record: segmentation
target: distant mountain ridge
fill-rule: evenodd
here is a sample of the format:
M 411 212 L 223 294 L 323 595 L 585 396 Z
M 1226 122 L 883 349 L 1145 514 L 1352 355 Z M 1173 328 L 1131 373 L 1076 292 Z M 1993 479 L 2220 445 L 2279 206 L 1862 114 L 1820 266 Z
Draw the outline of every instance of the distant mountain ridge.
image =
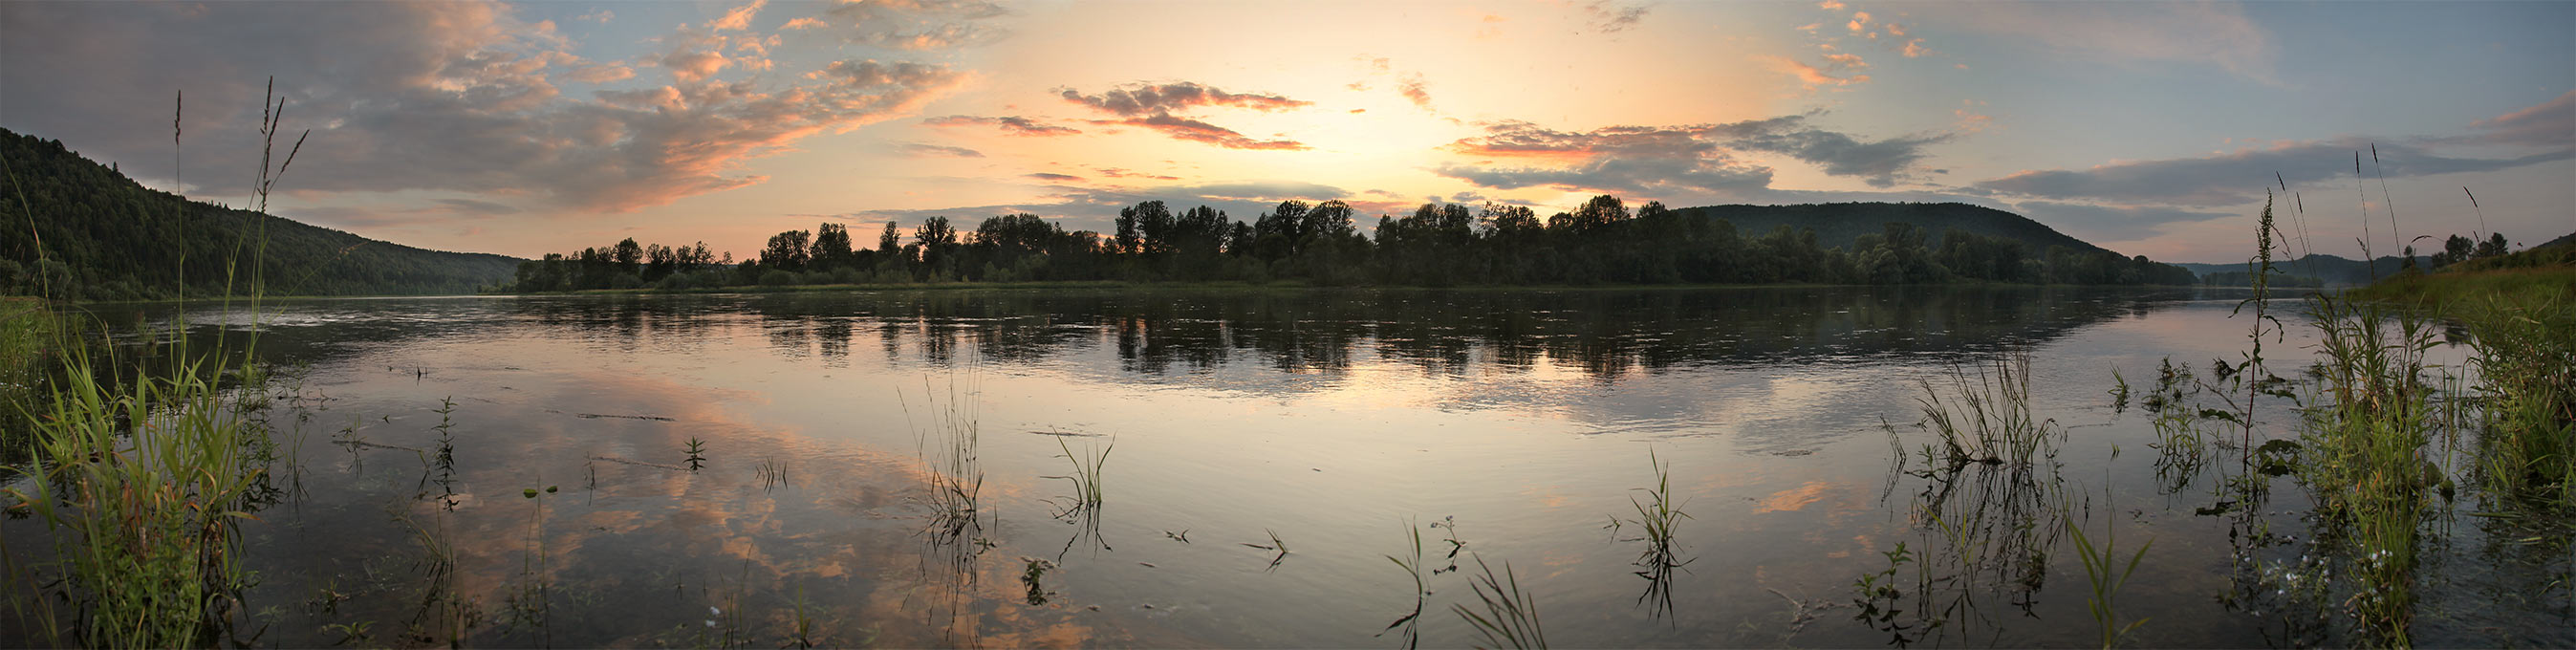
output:
M 65 148 L 61 143 L 0 128 L 0 156 L 16 183 L 0 192 L 0 290 L 82 300 L 167 298 L 179 295 L 183 276 L 187 296 L 210 296 L 226 291 L 226 263 L 242 247 L 231 293 L 250 293 L 248 260 L 259 260 L 264 293 L 271 295 L 414 295 L 469 292 L 508 281 L 521 260 L 501 255 L 436 251 L 386 242 L 270 215 L 219 206 L 144 187 L 120 173 Z
M 2316 278 L 2331 286 L 2366 285 L 2378 279 L 2395 275 L 2406 263 L 2398 256 L 2383 256 L 2368 262 L 2326 254 L 2311 254 L 2297 259 L 2274 260 L 2273 265 L 2275 270 L 2285 275 Z M 2245 262 L 2231 263 L 2173 263 L 2204 277 L 2214 273 L 2244 273 L 2248 270 Z M 2419 268 L 2431 268 L 2428 258 L 2419 255 L 2414 258 Z
M 1881 233 L 1887 222 L 1910 223 L 1923 228 L 1932 245 L 1937 246 L 1943 233 L 1952 228 L 1988 237 L 1996 237 L 2022 242 L 2030 255 L 2043 255 L 2051 245 L 2081 252 L 2110 252 L 2104 248 L 2059 232 L 2046 225 L 2014 213 L 1963 203 L 1880 203 L 1874 202 L 1785 205 L 1721 205 L 1676 209 L 1678 213 L 1728 220 L 1742 236 L 1760 236 L 1783 224 L 1796 229 L 1814 229 L 1821 245 L 1850 249 L 1862 235 Z

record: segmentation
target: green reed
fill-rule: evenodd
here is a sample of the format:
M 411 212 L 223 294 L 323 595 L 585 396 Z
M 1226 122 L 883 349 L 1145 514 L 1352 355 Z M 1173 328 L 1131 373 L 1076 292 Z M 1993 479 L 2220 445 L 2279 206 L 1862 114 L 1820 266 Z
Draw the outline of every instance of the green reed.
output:
M 2395 645 L 2407 645 L 2414 601 L 2413 584 L 2419 524 L 2423 518 L 2427 490 L 2443 482 L 2440 470 L 2425 453 L 2437 420 L 2430 401 L 2434 387 L 2425 381 L 2425 353 L 2435 345 L 2432 322 L 2413 314 L 2318 295 L 2309 301 L 2309 315 L 2318 331 L 2315 396 L 2302 421 L 2301 476 L 2315 496 L 2315 506 L 2342 538 L 2364 589 L 2349 604 L 2367 634 Z
M 183 319 L 160 367 L 137 360 L 129 378 L 109 347 L 102 361 L 89 352 L 91 342 L 53 327 L 52 348 L 61 351 L 56 381 L 41 396 L 44 406 L 29 408 L 32 444 L 26 471 L 36 477 L 6 491 L 20 509 L 45 523 L 53 554 L 37 571 L 57 576 L 42 586 L 72 606 L 73 642 L 98 647 L 159 647 L 206 645 L 229 619 L 249 578 L 237 561 L 238 521 L 252 518 L 274 450 L 266 429 L 244 413 L 264 407 L 266 373 L 255 360 L 256 330 L 235 349 L 223 329 L 209 355 L 192 353 Z M 269 195 L 300 149 L 301 139 L 282 157 L 274 155 L 285 103 L 272 93 L 262 101 L 260 163 L 253 193 L 253 209 L 265 212 Z M 264 287 L 259 269 L 266 242 L 263 220 L 257 229 L 245 229 L 225 263 L 225 312 L 236 287 L 246 288 L 255 321 Z M 57 643 L 65 641 L 53 599 L 44 598 L 35 617 Z M 237 396 L 220 385 L 227 374 L 244 384 Z M 244 262 L 252 267 L 247 283 L 237 281 Z M 251 260 L 240 255 L 243 245 L 255 246 Z M 174 146 L 178 140 L 178 115 L 174 106 Z M 30 226 L 40 217 L 28 211 Z
M 1103 503 L 1102 470 L 1115 445 L 1114 437 L 1106 444 L 1096 449 L 1087 447 L 1080 455 L 1070 448 L 1065 436 L 1055 436 L 1063 453 L 1057 457 L 1066 459 L 1072 466 L 1072 475 L 1043 477 L 1073 481 L 1075 494 L 1067 498 L 1068 502 L 1062 509 L 1068 512 L 1097 510 Z
M 929 420 L 926 426 L 916 417 L 911 402 L 898 390 L 899 401 L 914 432 L 919 451 L 925 462 L 932 522 L 930 531 L 945 537 L 956 538 L 975 531 L 979 524 L 980 498 L 984 475 L 978 456 L 980 445 L 979 411 L 974 397 L 977 393 L 971 375 L 963 386 L 953 374 L 947 383 L 945 399 L 936 392 L 928 378 L 924 379 L 923 401 L 924 411 L 919 417 Z
M 2063 520 L 2066 534 L 2073 543 L 2085 570 L 2089 588 L 2088 611 L 2099 627 L 2101 646 L 2106 649 L 2116 647 L 2122 639 L 2149 620 L 2142 618 L 2119 625 L 2114 598 L 2135 571 L 2154 541 L 2143 544 L 2123 562 L 2119 561 L 2116 516 L 2106 516 L 2101 544 L 2096 545 L 2092 537 L 2071 517 Z M 2065 510 L 2073 511 L 2073 505 L 2065 505 Z M 2106 489 L 2105 503 L 2111 503 Z

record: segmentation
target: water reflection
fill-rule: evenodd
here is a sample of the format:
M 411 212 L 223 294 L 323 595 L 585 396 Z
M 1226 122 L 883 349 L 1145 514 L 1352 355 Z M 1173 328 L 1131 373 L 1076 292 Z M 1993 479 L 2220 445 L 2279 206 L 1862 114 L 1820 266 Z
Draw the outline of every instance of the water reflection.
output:
M 2189 299 L 2189 293 L 1950 288 L 1897 290 L 1266 291 L 1268 290 L 929 291 L 293 303 L 262 333 L 271 358 L 317 367 L 280 430 L 310 422 L 311 501 L 271 518 L 265 602 L 303 603 L 320 589 L 360 595 L 335 613 L 288 606 L 272 642 L 327 645 L 320 624 L 374 619 L 469 645 L 776 644 L 793 593 L 810 600 L 837 645 L 1351 645 L 1369 642 L 1405 606 L 1424 613 L 1385 559 L 1399 552 L 1384 523 L 1406 517 L 1431 521 L 1426 588 L 1435 592 L 1420 621 L 1430 646 L 1461 643 L 1466 631 L 1447 606 L 1473 600 L 1452 513 L 1475 523 L 1477 549 L 1498 566 L 1515 559 L 1552 632 L 1604 645 L 1715 645 L 1798 634 L 1854 573 L 1854 561 L 1821 554 L 1873 547 L 1866 501 L 1882 445 L 1833 447 L 1905 398 L 1886 389 L 1937 362 L 2039 344 Z M 981 444 L 947 447 L 922 397 L 911 429 L 887 387 L 983 368 L 992 383 L 942 396 L 976 395 L 988 408 Z M 1974 507 L 2028 499 L 1991 493 L 2023 482 L 1981 478 L 1982 463 L 1935 482 L 1920 497 L 1948 521 L 2014 533 L 2057 529 Z M 1085 503 L 1058 455 L 1127 435 L 1107 482 L 1110 506 Z M 2010 591 L 2013 550 L 1914 547 L 1945 571 Z M 1671 484 L 1640 476 L 1630 440 L 1660 440 Z M 356 589 L 347 578 L 408 570 L 401 587 Z M 1763 558 L 1800 554 L 1813 568 L 1779 564 L 1765 584 Z M 709 441 L 700 471 L 680 466 L 696 438 Z M 1640 533 L 1665 503 L 1670 536 Z M 794 461 L 796 481 L 772 482 L 766 469 Z M 1631 521 L 1604 539 L 1604 512 Z
M 759 318 L 772 350 L 789 356 L 845 354 L 858 320 L 873 324 L 883 345 L 916 340 L 922 360 L 947 364 L 962 346 L 988 361 L 1021 365 L 1097 344 L 1115 350 L 1122 372 L 1141 375 L 1207 373 L 1240 358 L 1290 374 L 1340 375 L 1361 351 L 1433 374 L 1461 375 L 1479 362 L 1523 373 L 1545 362 L 1608 382 L 1636 369 L 1652 372 L 1687 366 L 1801 363 L 1826 357 L 1860 359 L 1916 354 L 1974 354 L 1998 346 L 2044 340 L 2088 323 L 2133 315 L 2163 303 L 2191 298 L 2192 293 L 2018 288 L 1949 288 L 1896 291 L 1865 288 L 1776 288 L 1717 292 L 1672 290 L 1438 291 L 1380 290 L 1326 292 L 1239 290 L 1029 291 L 990 290 L 788 294 L 743 298 L 738 307 Z M 661 316 L 704 324 L 688 307 L 622 302 L 617 317 L 589 315 L 549 323 L 586 323 L 626 338 L 646 333 L 631 321 Z M 523 303 L 545 319 L 561 306 L 548 300 Z

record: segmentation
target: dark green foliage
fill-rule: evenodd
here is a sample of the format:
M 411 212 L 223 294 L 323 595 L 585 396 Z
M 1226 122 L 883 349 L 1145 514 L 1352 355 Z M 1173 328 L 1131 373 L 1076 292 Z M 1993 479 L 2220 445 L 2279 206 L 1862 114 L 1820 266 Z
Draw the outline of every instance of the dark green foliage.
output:
M 439 252 L 389 243 L 254 212 L 218 206 L 143 187 L 107 166 L 88 161 L 57 142 L 0 129 L 0 154 L 15 185 L 0 190 L 9 199 L 5 209 L 7 227 L 0 229 L 0 291 L 75 300 L 156 299 L 185 296 L 213 296 L 226 290 L 228 264 L 239 259 L 229 286 L 235 294 L 262 291 L 269 295 L 347 295 L 463 293 L 508 282 L 518 260 L 498 255 Z M 267 286 L 248 287 L 255 272 Z M 264 235 L 244 236 L 265 227 Z
M 1778 206 L 1726 205 L 1678 209 L 1683 216 L 1723 219 L 1733 223 L 1744 232 L 1766 232 L 1781 225 L 1815 230 L 1823 247 L 1857 249 L 1856 243 L 1866 235 L 1883 234 L 1883 225 L 1890 222 L 1914 223 L 1928 233 L 1956 230 L 2019 242 L 2025 250 L 2036 254 L 2055 246 L 2081 252 L 2110 252 L 2014 213 L 1961 203 L 1834 203 Z
M 1356 209 L 1341 201 L 1286 201 L 1246 223 L 1205 205 L 1177 211 L 1157 200 L 1120 209 L 1113 236 L 1074 231 L 1029 213 L 988 218 L 967 232 L 940 216 L 926 219 L 903 246 L 898 224 L 889 223 L 873 251 L 847 251 L 845 227 L 827 222 L 816 231 L 788 231 L 773 237 L 759 258 L 728 272 L 713 270 L 672 282 L 648 273 L 641 284 L 690 286 L 973 281 L 1293 281 L 1332 286 L 1375 284 L 1426 286 L 1564 284 L 1926 284 L 1959 281 L 2073 284 L 2195 284 L 2190 271 L 2099 249 L 2012 214 L 1964 205 L 1868 204 L 1670 209 L 1656 202 L 1632 210 L 1616 196 L 1597 196 L 1574 211 L 1541 219 L 1527 206 L 1425 203 L 1404 217 L 1380 215 L 1372 239 L 1355 228 Z M 587 251 L 532 262 L 517 290 L 616 288 L 622 267 Z M 1842 230 L 1852 219 L 1889 217 L 1847 242 L 1774 218 L 1786 213 Z M 1719 213 L 1750 215 L 1766 228 L 1749 237 Z

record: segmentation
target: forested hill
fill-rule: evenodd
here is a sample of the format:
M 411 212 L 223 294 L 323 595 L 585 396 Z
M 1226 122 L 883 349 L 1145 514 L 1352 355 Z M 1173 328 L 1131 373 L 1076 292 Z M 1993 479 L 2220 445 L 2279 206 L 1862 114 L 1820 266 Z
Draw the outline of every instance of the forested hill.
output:
M 2274 260 L 2275 271 L 2289 276 L 2315 278 L 2329 286 L 2367 285 L 2378 279 L 2396 275 L 2406 264 L 2399 256 L 2381 256 L 2369 262 L 2325 254 L 2311 254 L 2295 259 Z M 2188 269 L 2201 276 L 2208 276 L 2214 273 L 2246 273 L 2247 262 L 2230 263 L 2177 263 L 2175 265 Z M 2430 264 L 2420 254 L 2416 259 L 2419 264 Z
M 251 260 L 259 260 L 266 295 L 369 295 L 465 293 L 509 280 L 520 260 L 499 255 L 441 252 L 394 244 L 259 213 L 207 204 L 142 186 L 114 170 L 66 149 L 61 143 L 0 128 L 0 154 L 13 183 L 0 191 L 0 291 L 85 301 L 176 297 L 184 273 L 187 296 L 213 296 L 225 291 L 228 261 L 240 253 L 233 293 L 250 293 Z
M 2040 252 L 2055 246 L 2082 252 L 2109 252 L 2101 247 L 2064 234 L 2038 222 L 2010 212 L 1961 203 L 1878 203 L 1874 202 L 1788 205 L 1723 205 L 1676 209 L 1685 216 L 1717 218 L 1731 222 L 1740 234 L 1759 235 L 1784 224 L 1795 229 L 1813 229 L 1823 246 L 1853 248 L 1862 236 L 1882 233 L 1885 223 L 1897 222 L 1914 224 L 1936 240 L 1952 228 L 1974 234 L 2022 242 L 2027 251 Z

